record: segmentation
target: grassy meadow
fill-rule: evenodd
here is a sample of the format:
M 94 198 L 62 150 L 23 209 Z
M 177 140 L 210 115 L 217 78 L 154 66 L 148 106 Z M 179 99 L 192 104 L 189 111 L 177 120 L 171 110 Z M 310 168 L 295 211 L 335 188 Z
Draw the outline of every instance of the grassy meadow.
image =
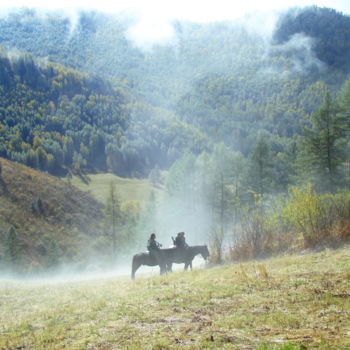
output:
M 112 182 L 116 184 L 117 191 L 123 201 L 134 200 L 144 203 L 148 200 L 152 191 L 158 196 L 162 193 L 162 189 L 152 186 L 147 179 L 138 179 L 122 178 L 115 175 L 106 173 L 107 174 L 89 174 L 88 177 L 90 180 L 88 184 L 82 181 L 78 176 L 74 176 L 71 181 L 73 185 L 83 191 L 88 192 L 96 199 L 103 203 L 105 203 L 109 193 L 110 183 Z
M 26 281 L 10 282 L 1 282 L 0 293 L 0 349 L 158 349 L 281 349 L 285 350 L 304 349 L 350 349 L 350 247 L 339 250 L 326 250 L 320 253 L 276 258 L 270 260 L 196 270 L 189 272 L 180 271 L 160 277 L 142 274 L 142 266 L 133 282 L 127 277 L 97 279 L 81 282 L 64 282 L 58 283 Z

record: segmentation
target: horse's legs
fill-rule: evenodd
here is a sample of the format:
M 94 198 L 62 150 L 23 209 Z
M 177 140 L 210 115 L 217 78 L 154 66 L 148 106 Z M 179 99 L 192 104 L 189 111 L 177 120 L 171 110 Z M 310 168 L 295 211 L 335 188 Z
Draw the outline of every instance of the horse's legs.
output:
M 184 270 L 188 270 L 188 268 L 189 266 L 192 272 L 192 260 L 188 261 L 185 262 Z
M 172 272 L 172 264 L 170 261 L 167 265 L 167 270 L 168 272 Z
M 167 272 L 167 268 L 165 263 L 164 265 L 162 264 L 158 265 L 160 266 L 160 275 L 166 274 Z
M 131 279 L 134 280 L 135 278 L 135 274 L 137 270 L 141 265 L 135 258 L 133 258 L 132 265 L 132 270 Z

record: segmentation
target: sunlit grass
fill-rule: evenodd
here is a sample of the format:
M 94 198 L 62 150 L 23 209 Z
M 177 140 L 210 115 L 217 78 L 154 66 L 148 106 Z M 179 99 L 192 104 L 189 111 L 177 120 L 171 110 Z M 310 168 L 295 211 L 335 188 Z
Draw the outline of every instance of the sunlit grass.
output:
M 258 349 L 262 350 L 345 349 L 350 348 L 350 248 L 337 251 L 326 251 L 318 254 L 277 258 L 258 263 L 249 263 L 189 272 L 176 272 L 160 277 L 138 276 L 137 281 L 130 281 L 125 277 L 77 282 L 50 284 L 30 282 L 7 282 L 0 290 L 0 349 L 186 349 Z
M 112 174 L 92 174 L 88 176 L 90 180 L 89 184 L 84 183 L 79 177 L 73 177 L 72 184 L 82 190 L 90 193 L 96 199 L 105 204 L 111 181 L 116 184 L 118 194 L 121 196 L 122 201 L 137 200 L 143 203 L 148 200 L 152 191 L 154 191 L 158 196 L 161 192 L 160 188 L 155 187 L 146 179 L 138 179 L 122 178 Z

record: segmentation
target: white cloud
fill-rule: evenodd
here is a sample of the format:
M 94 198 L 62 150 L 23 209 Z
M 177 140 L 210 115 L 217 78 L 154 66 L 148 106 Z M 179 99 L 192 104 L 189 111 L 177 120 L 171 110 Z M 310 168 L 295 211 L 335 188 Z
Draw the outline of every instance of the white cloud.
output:
M 239 2 L 231 0 L 217 0 L 213 1 L 193 0 L 150 0 L 146 1 L 142 0 L 120 0 L 115 2 L 108 0 L 62 0 L 58 1 L 54 0 L 49 1 L 45 0 L 2 0 L 0 4 L 0 8 L 9 8 L 25 6 L 47 9 L 96 9 L 105 12 L 111 12 L 116 13 L 127 9 L 137 12 L 144 17 L 156 19 L 164 18 L 169 19 L 184 19 L 203 22 L 218 20 L 231 19 L 241 17 L 250 12 L 277 10 L 293 6 L 300 6 L 315 5 L 335 8 L 346 13 L 350 13 L 350 2 L 347 0 L 270 0 L 263 1 L 253 0 L 247 0 Z
M 134 15 L 138 18 L 138 22 L 129 30 L 128 35 L 135 43 L 144 47 L 151 46 L 155 43 L 161 44 L 172 39 L 174 33 L 170 22 L 176 19 L 188 20 L 198 22 L 207 22 L 221 20 L 227 20 L 240 18 L 253 29 L 257 27 L 255 23 L 259 22 L 263 34 L 270 32 L 275 22 L 273 13 L 292 6 L 300 6 L 315 5 L 334 8 L 345 13 L 350 13 L 350 2 L 343 0 L 268 0 L 264 1 L 252 0 L 237 1 L 229 0 L 217 0 L 213 1 L 193 0 L 121 0 L 115 2 L 108 0 L 53 0 L 49 1 L 45 0 L 1 0 L 0 10 L 24 6 L 38 8 L 43 10 L 64 9 L 74 19 L 73 11 L 81 9 L 93 9 L 110 13 L 117 13 L 125 11 Z M 257 16 L 248 16 L 249 13 L 255 13 Z

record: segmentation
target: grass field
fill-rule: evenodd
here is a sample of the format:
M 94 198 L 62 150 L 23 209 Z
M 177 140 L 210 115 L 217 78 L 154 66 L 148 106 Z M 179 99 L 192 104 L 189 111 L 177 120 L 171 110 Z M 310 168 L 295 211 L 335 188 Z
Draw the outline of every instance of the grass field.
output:
M 72 180 L 72 184 L 84 191 L 89 193 L 96 199 L 105 204 L 108 195 L 111 181 L 116 184 L 117 191 L 123 201 L 133 200 L 137 200 L 143 203 L 148 200 L 152 190 L 157 197 L 161 194 L 162 190 L 151 185 L 147 179 L 136 179 L 122 178 L 115 175 L 106 173 L 108 174 L 94 174 L 88 175 L 90 182 L 87 184 L 82 181 L 78 176 L 74 176 Z
M 206 269 L 198 269 L 191 272 L 175 272 L 163 277 L 142 275 L 142 267 L 138 272 L 137 281 L 130 281 L 128 277 L 98 279 L 82 282 L 57 283 L 13 282 L 2 283 L 0 290 L 0 349 L 198 349 L 282 349 L 286 350 L 303 349 L 350 349 L 350 248 L 335 251 L 328 250 L 315 254 L 276 258 L 259 263 L 251 263 Z

